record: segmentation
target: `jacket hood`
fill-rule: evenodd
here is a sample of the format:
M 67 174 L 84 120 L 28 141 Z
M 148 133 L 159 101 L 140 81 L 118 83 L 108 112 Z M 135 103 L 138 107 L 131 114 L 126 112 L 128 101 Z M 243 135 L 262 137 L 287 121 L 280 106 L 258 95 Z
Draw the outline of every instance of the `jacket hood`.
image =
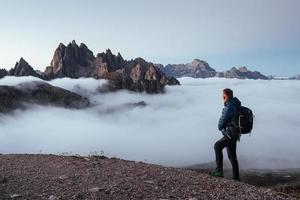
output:
M 235 98 L 232 98 L 229 100 L 224 104 L 225 106 L 230 105 L 237 106 L 241 106 L 241 103 L 238 98 L 234 97 Z

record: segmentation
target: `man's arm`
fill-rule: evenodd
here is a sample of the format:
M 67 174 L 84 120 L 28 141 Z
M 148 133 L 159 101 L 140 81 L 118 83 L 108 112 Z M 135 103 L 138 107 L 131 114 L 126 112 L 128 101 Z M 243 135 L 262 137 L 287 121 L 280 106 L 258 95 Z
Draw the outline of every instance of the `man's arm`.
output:
M 222 131 L 231 120 L 234 114 L 233 109 L 233 107 L 231 106 L 226 106 L 228 107 L 224 107 L 222 111 L 222 114 L 219 120 L 218 127 L 219 131 Z

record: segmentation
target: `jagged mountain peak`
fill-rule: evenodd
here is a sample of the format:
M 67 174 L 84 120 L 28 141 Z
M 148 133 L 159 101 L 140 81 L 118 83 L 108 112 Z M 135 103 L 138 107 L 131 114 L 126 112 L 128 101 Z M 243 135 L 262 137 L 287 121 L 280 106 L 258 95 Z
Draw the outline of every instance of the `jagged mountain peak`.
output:
M 106 48 L 106 54 L 111 55 L 113 55 L 112 51 L 108 48 L 107 50 Z
M 190 63 L 192 67 L 193 66 L 198 66 L 202 64 L 204 65 L 208 65 L 209 64 L 205 61 L 201 60 L 197 58 L 196 58 Z
M 21 57 L 19 61 L 19 63 L 24 63 L 28 64 L 26 60 L 22 57 Z
M 141 58 L 137 58 L 129 61 L 123 59 L 123 58 L 119 51 L 116 56 L 110 49 L 106 49 L 106 51 L 99 53 L 95 57 L 93 53 L 85 44 L 81 43 L 79 47 L 74 40 L 65 47 L 61 45 L 56 49 L 51 63 L 42 74 L 44 79 L 48 80 L 50 79 L 66 77 L 75 78 L 86 77 L 103 78 L 108 79 L 114 82 L 114 88 L 120 89 L 124 88 L 139 91 L 146 91 L 152 93 L 161 92 L 166 84 L 179 84 L 178 80 L 170 77 L 166 77 L 164 73 L 158 69 L 152 64 Z M 135 82 L 130 77 L 141 77 Z M 138 63 L 140 67 L 135 68 L 136 72 L 132 70 Z M 134 74 L 142 72 L 140 75 Z
M 80 46 L 78 46 L 82 49 L 88 49 L 87 45 L 84 43 L 80 43 Z
M 32 76 L 40 78 L 42 77 L 35 71 L 31 65 L 29 65 L 27 61 L 22 57 L 16 63 L 14 67 L 15 68 L 10 69 L 7 74 L 13 76 Z
M 78 46 L 75 40 L 71 40 L 73 41 L 68 44 L 71 44 L 73 46 Z
M 17 61 L 14 67 L 15 68 L 21 68 L 19 67 L 26 68 L 32 68 L 33 69 L 23 57 L 22 57 L 18 60 L 20 61 Z
M 240 71 L 245 72 L 249 71 L 247 67 L 246 66 L 242 66 L 238 68 L 239 70 Z
M 60 43 L 58 47 L 58 48 L 62 49 L 60 48 L 65 48 L 66 46 L 62 43 Z

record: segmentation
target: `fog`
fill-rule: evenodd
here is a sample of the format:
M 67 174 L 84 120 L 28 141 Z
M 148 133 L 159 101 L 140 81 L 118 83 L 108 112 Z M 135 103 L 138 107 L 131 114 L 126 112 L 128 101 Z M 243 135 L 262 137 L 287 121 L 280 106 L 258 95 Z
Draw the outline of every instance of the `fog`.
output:
M 165 94 L 152 95 L 122 91 L 111 93 L 97 93 L 97 88 L 106 82 L 104 80 L 63 78 L 50 81 L 50 84 L 70 90 L 90 98 L 94 106 L 90 108 L 81 110 L 73 110 L 55 107 L 35 106 L 23 111 L 18 110 L 10 114 L 0 116 L 0 153 L 49 153 L 74 155 L 103 154 L 107 156 L 139 161 L 143 161 L 170 166 L 187 166 L 200 163 L 210 162 L 214 160 L 214 142 L 220 138 L 221 134 L 217 129 L 217 124 L 223 105 L 221 95 L 222 88 L 231 87 L 242 104 L 251 108 L 255 115 L 254 128 L 251 135 L 243 135 L 238 145 L 238 157 L 245 163 L 242 167 L 257 168 L 291 168 L 300 166 L 300 116 L 300 81 L 279 81 L 223 79 L 219 78 L 205 79 L 180 78 L 181 86 L 167 86 Z M 0 85 L 15 85 L 19 83 L 37 79 L 32 77 L 5 77 L 0 80 Z M 125 107 L 126 103 L 133 103 L 145 100 L 147 107 Z

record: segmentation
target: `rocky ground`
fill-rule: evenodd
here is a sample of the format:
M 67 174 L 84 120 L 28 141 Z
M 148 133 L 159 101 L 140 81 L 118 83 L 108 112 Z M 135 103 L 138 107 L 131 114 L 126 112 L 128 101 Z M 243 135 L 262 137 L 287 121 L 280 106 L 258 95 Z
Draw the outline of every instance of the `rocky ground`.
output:
M 260 168 L 256 168 L 258 163 L 250 163 L 248 159 L 241 157 L 239 159 L 240 172 L 241 180 L 242 182 L 257 186 L 271 189 L 280 192 L 286 193 L 300 199 L 300 168 L 280 168 L 276 169 L 276 168 L 271 169 L 265 168 L 266 169 Z M 184 168 L 196 171 L 200 173 L 207 173 L 215 167 L 215 162 L 209 162 L 207 163 L 203 163 L 185 167 Z M 224 174 L 225 178 L 230 178 L 232 175 L 232 170 L 230 162 L 228 160 L 224 160 Z M 280 163 L 269 160 L 269 162 L 273 162 L 273 166 L 279 165 L 277 166 L 282 167 Z
M 40 155 L 0 155 L 0 199 L 46 199 L 50 200 L 65 199 L 118 199 L 122 200 L 133 199 L 186 199 L 190 200 L 203 199 L 267 199 L 294 199 L 285 194 L 268 189 L 221 178 L 213 178 L 206 174 L 191 170 L 165 167 L 137 162 L 97 156 L 88 157 L 70 156 Z
M 46 199 L 50 200 L 65 199 L 159 199 L 187 199 L 191 200 L 202 199 L 294 199 L 287 195 L 270 190 L 250 185 L 221 178 L 213 178 L 206 174 L 190 170 L 158 166 L 144 163 L 97 156 L 88 157 L 70 156 L 40 155 L 0 155 L 0 174 L 1 178 L 0 189 L 0 199 Z
M 266 188 L 267 189 L 271 189 L 275 191 L 288 194 L 296 198 L 300 198 L 300 169 L 280 169 L 276 170 L 264 169 L 240 169 L 240 174 L 242 182 L 257 186 Z M 232 173 L 231 169 L 224 169 L 224 177 L 230 179 Z M 203 169 L 187 168 L 196 171 L 200 173 L 209 173 L 210 169 Z
M 245 182 L 254 185 L 263 187 L 270 188 L 276 191 L 281 192 L 287 193 L 295 197 L 300 198 L 300 173 L 299 169 L 287 169 L 285 170 L 258 170 L 242 170 L 243 182 Z

